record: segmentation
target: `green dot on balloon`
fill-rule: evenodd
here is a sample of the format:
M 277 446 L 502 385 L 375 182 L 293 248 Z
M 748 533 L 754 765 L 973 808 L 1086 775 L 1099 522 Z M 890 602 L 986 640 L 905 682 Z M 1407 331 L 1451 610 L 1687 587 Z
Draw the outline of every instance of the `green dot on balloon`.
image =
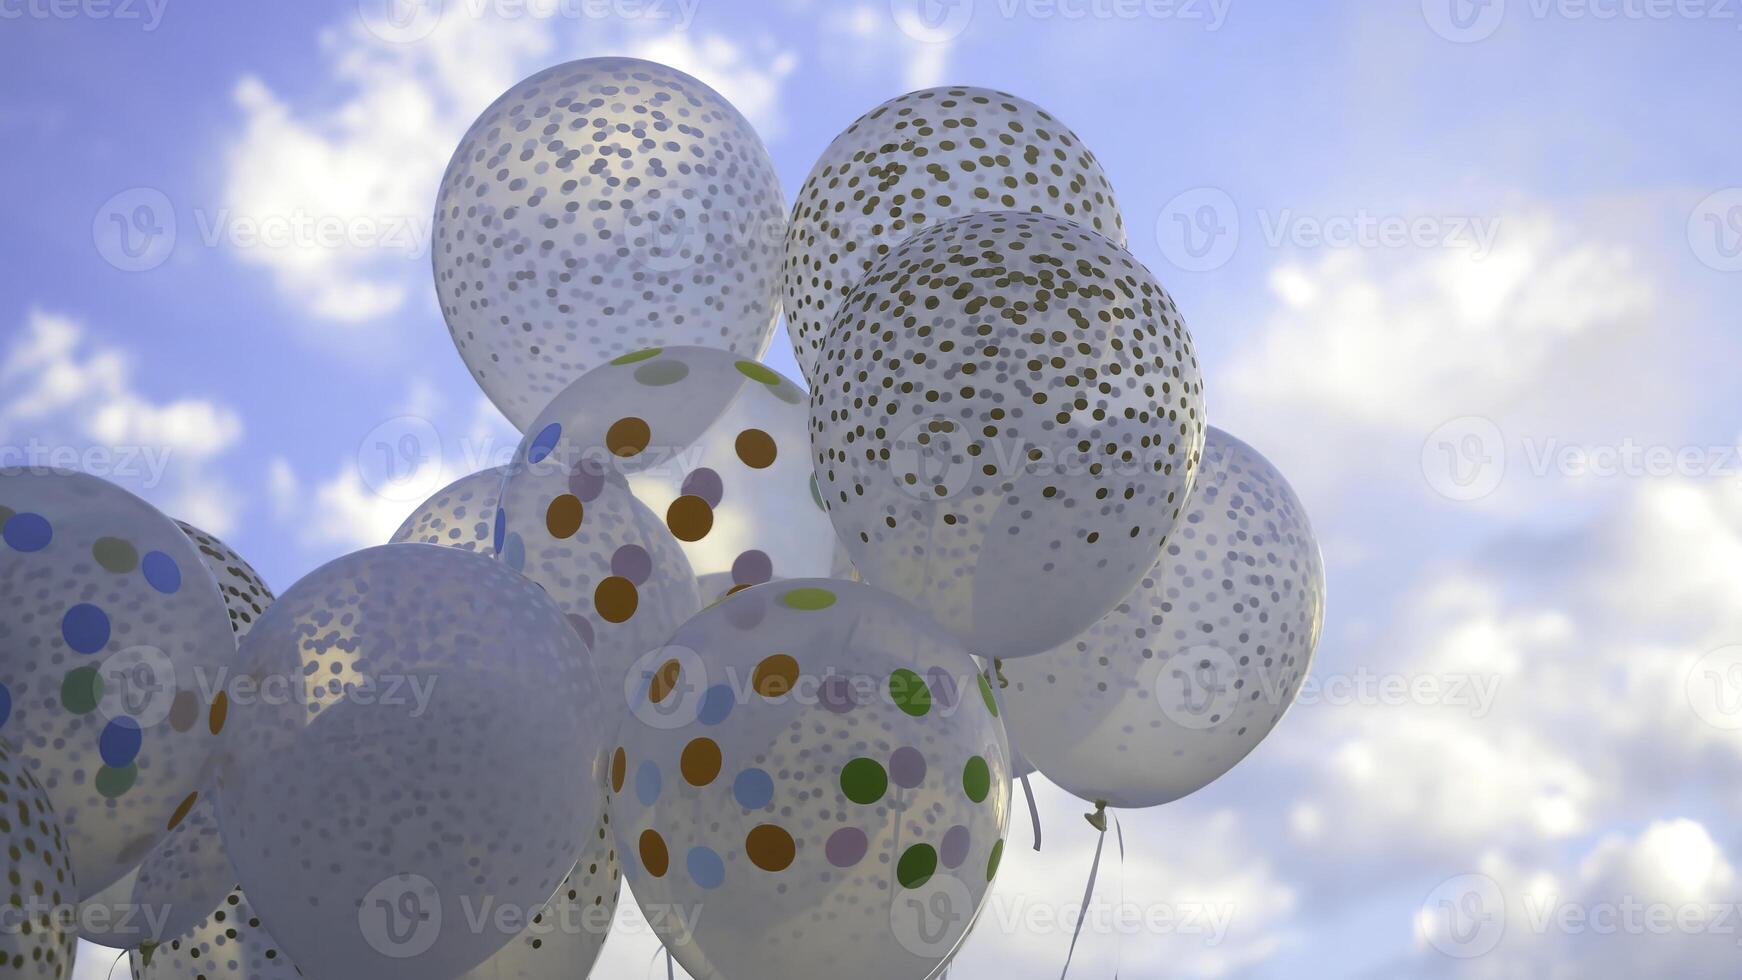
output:
M 975 755 L 967 764 L 964 770 L 963 784 L 968 797 L 975 803 L 983 803 L 989 795 L 991 787 L 991 775 L 988 763 L 984 758 Z
M 736 362 L 736 369 L 746 377 L 769 386 L 779 386 L 783 380 L 779 374 L 758 362 L 746 360 L 740 360 Z
M 888 788 L 888 777 L 883 765 L 873 760 L 861 758 L 850 762 L 843 768 L 840 779 L 842 790 L 849 800 L 860 805 L 872 805 L 881 800 Z
M 994 879 L 998 871 L 1004 849 L 1004 840 L 999 840 L 994 846 L 988 863 L 987 874 L 987 878 L 989 882 Z
M 938 861 L 938 855 L 934 848 L 924 843 L 909 848 L 902 856 L 897 867 L 897 879 L 904 888 L 917 889 L 926 884 L 936 872 Z
M 810 478 L 810 490 L 813 501 L 819 510 L 827 510 L 820 492 L 820 488 L 814 472 Z
M 615 359 L 611 363 L 617 365 L 629 364 L 649 359 L 658 356 L 664 348 L 654 347 L 625 354 Z
M 904 712 L 914 717 L 923 717 L 929 713 L 932 702 L 931 693 L 923 678 L 913 671 L 903 668 L 892 673 L 889 683 L 889 690 L 893 703 Z
M 782 602 L 790 608 L 807 611 L 814 611 L 827 608 L 835 604 L 837 598 L 833 592 L 825 589 L 813 587 L 806 587 L 788 590 L 782 597 Z
M 67 673 L 63 679 L 61 691 L 61 702 L 68 711 L 76 715 L 83 715 L 95 710 L 100 703 L 104 687 L 101 675 L 95 667 L 81 667 Z
M 97 540 L 92 547 L 93 557 L 104 569 L 113 573 L 127 573 L 133 571 L 138 565 L 139 559 L 137 551 L 131 543 L 115 537 L 104 537 Z
M 131 764 L 124 768 L 101 767 L 95 779 L 95 785 L 99 793 L 109 799 L 115 799 L 125 794 L 134 786 L 138 773 L 137 764 Z
M 988 681 L 984 675 L 978 675 L 979 689 L 986 707 L 995 718 L 1000 714 L 993 691 Z
M 670 385 L 680 381 L 688 376 L 689 366 L 678 360 L 669 361 L 656 361 L 645 364 L 635 370 L 634 377 L 641 384 L 654 387 Z

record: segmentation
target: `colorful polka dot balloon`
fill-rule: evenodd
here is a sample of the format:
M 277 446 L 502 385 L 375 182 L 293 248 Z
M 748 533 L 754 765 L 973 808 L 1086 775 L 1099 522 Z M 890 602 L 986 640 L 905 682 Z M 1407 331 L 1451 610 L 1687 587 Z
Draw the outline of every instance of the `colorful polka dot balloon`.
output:
M 580 708 L 602 702 L 582 640 L 553 601 L 533 582 L 486 556 L 422 544 L 390 544 L 339 558 L 304 577 L 274 602 L 242 643 L 247 675 L 225 689 L 236 717 L 224 740 L 216 794 L 224 842 L 242 889 L 281 947 L 307 974 L 335 980 L 387 980 L 461 975 L 496 952 L 510 937 L 465 927 L 465 912 L 489 902 L 526 909 L 550 897 L 577 860 L 601 801 L 604 752 L 600 713 Z
M 302 980 L 303 975 L 265 931 L 260 919 L 239 888 L 231 892 L 212 913 L 189 932 L 167 942 L 143 947 L 129 953 L 134 980 L 186 980 L 191 977 L 203 980 Z
M 4 900 L 6 927 L 0 930 L 0 976 L 25 980 L 65 980 L 72 972 L 75 938 L 66 927 L 64 911 L 77 897 L 69 850 L 48 794 L 30 774 L 27 760 L 5 741 L 0 739 L 0 842 L 8 856 L 6 881 L 0 895 Z
M 1325 583 L 1319 548 L 1300 501 L 1279 472 L 1256 451 L 1216 428 L 1210 429 L 1194 494 L 1159 563 L 1117 607 L 1087 631 L 1044 655 L 1002 664 L 1009 686 L 1003 692 L 1012 739 L 1049 779 L 1084 799 L 1118 807 L 1150 807 L 1183 798 L 1223 775 L 1257 746 L 1292 703 L 1310 665 L 1323 622 Z
M 783 266 L 784 308 L 795 355 L 806 377 L 814 379 L 825 338 L 846 295 L 888 252 L 925 227 L 953 217 L 984 211 L 1029 211 L 1069 219 L 1123 247 L 1126 235 L 1111 187 L 1098 161 L 1068 128 L 1041 108 L 1016 96 L 981 87 L 953 86 L 915 91 L 883 103 L 854 122 L 827 147 L 800 189 L 786 236 Z
M 724 351 L 699 347 L 665 347 L 629 353 L 589 372 L 555 399 L 538 417 L 528 448 L 533 454 L 549 450 L 540 467 L 585 466 L 627 484 L 637 499 L 662 518 L 701 583 L 703 601 L 778 578 L 851 576 L 852 568 L 815 493 L 809 456 L 807 395 L 798 385 L 762 364 Z
M 594 447 L 565 433 L 561 424 L 542 417 L 531 435 L 522 441 L 503 487 L 493 547 L 498 559 L 536 581 L 555 599 L 590 646 L 592 661 L 614 712 L 624 705 L 622 690 L 631 665 L 648 650 L 656 648 L 703 605 L 699 584 L 681 545 L 660 517 L 638 500 L 608 457 L 624 458 L 645 449 L 650 438 L 644 426 L 619 425 L 607 433 L 615 450 L 605 450 L 603 438 Z
M 811 404 L 812 445 L 821 498 L 864 581 L 921 604 L 983 657 L 1031 656 L 1064 641 L 1102 616 L 1152 566 L 1186 499 L 1202 445 L 1203 395 L 1191 337 L 1167 293 L 1134 257 L 1105 238 L 1056 217 L 1002 211 L 954 219 L 929 227 L 881 260 L 841 307 L 815 376 Z
M 207 693 L 236 662 L 236 644 L 218 587 L 191 540 L 168 518 L 126 491 L 93 477 L 62 471 L 0 471 L 0 583 L 5 583 L 5 607 L 0 609 L 0 737 L 11 739 L 55 804 L 82 889 L 94 896 L 138 864 L 194 800 L 226 719 L 225 704 Z
M 614 57 L 576 61 L 546 69 L 513 86 L 479 117 L 458 147 L 441 182 L 434 223 L 434 272 L 439 301 L 460 354 L 490 399 L 523 431 L 548 401 L 582 373 L 616 356 L 654 344 L 707 344 L 755 359 L 766 349 L 778 312 L 780 245 L 785 226 L 785 201 L 768 151 L 745 118 L 713 89 L 680 71 L 650 62 Z
M 390 539 L 390 543 L 414 542 L 454 547 L 469 551 L 491 552 L 497 507 L 508 467 L 490 468 L 461 478 L 440 490 L 409 515 Z
M 208 780 L 202 780 L 203 789 L 183 803 L 171 818 L 169 832 L 134 869 L 100 893 L 80 904 L 80 938 L 117 949 L 132 949 L 184 934 L 215 908 L 235 886 L 235 876 L 223 847 Z M 252 566 L 219 538 L 183 521 L 176 523 L 198 549 L 202 560 L 219 584 L 219 592 L 229 612 L 231 627 L 238 639 L 246 635 L 275 596 Z
M 1011 802 L 1007 746 L 991 693 L 961 644 L 908 603 L 868 586 L 839 580 L 811 579 L 769 583 L 733 594 L 692 619 L 651 659 L 609 768 L 619 845 L 632 891 L 677 962 L 700 980 L 749 977 L 783 980 L 824 976 L 839 980 L 920 980 L 934 975 L 968 931 L 999 867 Z

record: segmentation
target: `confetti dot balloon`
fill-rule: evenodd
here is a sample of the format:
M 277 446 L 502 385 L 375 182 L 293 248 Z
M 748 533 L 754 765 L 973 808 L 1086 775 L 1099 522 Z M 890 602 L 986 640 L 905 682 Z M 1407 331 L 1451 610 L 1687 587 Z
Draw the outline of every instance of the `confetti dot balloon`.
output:
M 925 227 L 953 217 L 984 211 L 1030 211 L 1069 219 L 1124 246 L 1125 232 L 1111 187 L 1098 161 L 1065 125 L 1037 105 L 1000 91 L 968 86 L 923 89 L 892 99 L 860 117 L 828 146 L 799 190 L 784 244 L 782 281 L 785 314 L 797 361 L 807 378 L 812 378 L 834 316 L 852 288 L 892 249 Z
M 482 114 L 459 144 L 441 183 L 435 216 L 433 264 L 439 301 L 460 354 L 491 400 L 523 431 L 550 399 L 587 370 L 613 357 L 654 344 L 706 344 L 755 358 L 767 347 L 778 311 L 780 248 L 785 226 L 785 203 L 771 158 L 748 121 L 713 89 L 680 71 L 647 61 L 614 57 L 576 61 L 546 69 L 513 86 Z
M 302 980 L 303 975 L 262 927 L 261 920 L 239 888 L 228 894 L 214 911 L 189 932 L 164 943 L 147 946 L 129 953 L 134 980 L 186 980 L 192 976 L 204 980 Z
M 591 371 L 557 397 L 539 416 L 528 446 L 535 454 L 550 446 L 542 467 L 585 465 L 627 484 L 637 499 L 662 518 L 701 583 L 703 601 L 778 578 L 849 576 L 852 568 L 815 493 L 809 454 L 807 395 L 798 385 L 758 362 L 709 347 L 665 347 L 629 353 Z
M 248 676 L 225 689 L 235 726 L 226 733 L 217 789 L 220 826 L 241 887 L 283 950 L 309 975 L 338 980 L 456 977 L 490 957 L 511 937 L 465 925 L 486 900 L 523 909 L 549 898 L 582 852 L 588 817 L 600 807 L 602 744 L 598 713 L 581 709 L 600 701 L 582 639 L 540 587 L 487 556 L 420 544 L 390 544 L 346 556 L 319 568 L 278 597 L 242 643 Z
M 621 877 L 607 806 L 596 825 L 581 859 L 547 903 L 533 909 L 526 929 L 487 961 L 465 974 L 461 980 L 583 980 L 587 978 L 608 936 L 617 909 Z
M 689 621 L 649 663 L 634 712 L 623 724 L 609 768 L 619 847 L 632 891 L 675 959 L 698 980 L 832 978 L 836 980 L 922 980 L 935 974 L 965 936 L 999 868 L 1011 804 L 1007 744 L 991 693 L 961 644 L 908 603 L 868 586 L 834 579 L 772 582 L 731 595 Z
M 631 665 L 648 650 L 657 648 L 702 605 L 700 586 L 683 549 L 662 518 L 635 497 L 615 464 L 648 446 L 651 430 L 627 422 L 606 432 L 613 449 L 565 431 L 559 422 L 541 417 L 537 426 L 518 448 L 503 488 L 492 549 L 501 561 L 542 585 L 590 646 L 592 660 L 614 713 L 625 706 L 624 684 Z
M 81 904 L 79 922 L 81 939 L 119 949 L 133 949 L 183 934 L 200 922 L 235 887 L 235 876 L 223 847 L 208 781 L 201 781 L 205 788 L 186 800 L 171 818 L 169 832 L 136 867 L 111 886 Z M 273 593 L 253 567 L 219 538 L 188 523 L 177 521 L 218 583 L 219 592 L 230 615 L 231 627 L 238 639 L 245 636 L 273 599 Z
M 1084 629 L 1114 605 L 1154 561 L 1186 498 L 1202 444 L 1203 394 L 1191 337 L 1167 293 L 1132 255 L 1095 233 L 1051 216 L 1001 212 L 952 219 L 924 230 L 881 260 L 840 309 L 815 376 L 811 404 L 812 445 L 821 498 L 864 581 L 919 603 L 983 657 L 1006 658 L 1038 654 Z
M 1011 737 L 1048 778 L 1081 798 L 1122 808 L 1166 804 L 1196 791 L 1225 773 L 1255 748 L 1293 702 L 1312 659 L 1323 621 L 1325 581 L 1319 549 L 1300 501 L 1279 472 L 1253 449 L 1216 428 L 1210 428 L 1195 491 L 1160 561 L 1116 608 L 1083 634 L 1040 656 L 1002 664 L 1009 686 L 1003 691 Z
M 391 538 L 390 543 L 412 542 L 447 546 L 491 554 L 496 511 L 507 469 L 503 466 L 479 471 L 455 481 L 433 495 L 408 516 Z
M 236 663 L 236 645 L 220 590 L 192 541 L 168 518 L 129 493 L 94 477 L 57 470 L 0 470 L 0 637 L 0 730 L 30 762 L 32 774 L 54 800 L 83 892 L 94 896 L 140 863 L 197 793 L 226 717 L 208 691 Z
M 25 980 L 63 980 L 71 974 L 75 940 L 66 927 L 64 909 L 76 899 L 77 891 L 68 847 L 48 794 L 30 773 L 26 759 L 14 748 L 0 739 L 0 840 L 8 857 L 4 890 L 6 927 L 0 930 L 0 976 Z

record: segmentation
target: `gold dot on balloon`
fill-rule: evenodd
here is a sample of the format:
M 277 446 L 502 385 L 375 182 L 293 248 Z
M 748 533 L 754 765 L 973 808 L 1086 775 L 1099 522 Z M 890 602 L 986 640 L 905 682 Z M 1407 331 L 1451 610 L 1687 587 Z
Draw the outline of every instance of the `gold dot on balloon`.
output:
M 546 522 L 550 534 L 556 539 L 566 539 L 574 535 L 579 529 L 582 523 L 584 514 L 584 506 L 581 500 L 573 494 L 563 494 L 553 498 L 547 509 Z
M 227 692 L 220 691 L 213 700 L 209 711 L 208 724 L 211 734 L 216 735 L 220 734 L 224 727 L 227 717 L 228 703 Z
M 606 444 L 609 451 L 620 457 L 633 457 L 645 449 L 650 441 L 651 435 L 647 422 L 637 417 L 624 417 L 612 424 L 606 435 Z
M 748 466 L 759 469 L 765 468 L 773 464 L 777 455 L 777 445 L 771 436 L 763 430 L 755 428 L 743 430 L 736 438 L 735 445 L 737 455 Z
M 595 590 L 594 605 L 600 616 L 611 623 L 622 623 L 631 618 L 637 609 L 639 599 L 635 584 L 628 579 L 620 576 L 610 576 L 600 581 Z
M 796 855 L 796 845 L 791 835 L 782 828 L 767 823 L 752 829 L 746 839 L 746 854 L 758 868 L 771 873 L 782 872 L 791 865 Z
M 683 541 L 692 542 L 701 540 L 711 530 L 714 518 L 712 509 L 705 499 L 695 495 L 685 495 L 675 499 L 668 509 L 667 524 L 674 536 Z
M 656 878 L 661 878 L 666 874 L 669 867 L 669 854 L 664 840 L 657 832 L 650 829 L 642 834 L 639 841 L 639 848 L 642 865 L 649 874 Z
M 775 698 L 787 694 L 795 687 L 799 676 L 799 666 L 794 658 L 785 654 L 776 654 L 765 659 L 756 667 L 753 676 L 753 687 L 762 697 Z
M 611 771 L 611 777 L 612 789 L 614 793 L 621 793 L 625 784 L 627 771 L 627 760 L 626 751 L 623 747 L 619 747 L 614 754 Z
M 649 698 L 652 703 L 662 703 L 675 689 L 681 677 L 681 665 L 678 660 L 672 659 L 663 664 L 652 678 L 649 690 Z
M 687 744 L 681 756 L 680 767 L 685 780 L 693 786 L 702 787 L 711 784 L 719 774 L 724 763 L 720 747 L 712 739 L 698 738 Z
M 198 800 L 198 791 L 189 794 L 178 806 L 172 815 L 166 827 L 166 831 L 174 831 L 187 817 Z

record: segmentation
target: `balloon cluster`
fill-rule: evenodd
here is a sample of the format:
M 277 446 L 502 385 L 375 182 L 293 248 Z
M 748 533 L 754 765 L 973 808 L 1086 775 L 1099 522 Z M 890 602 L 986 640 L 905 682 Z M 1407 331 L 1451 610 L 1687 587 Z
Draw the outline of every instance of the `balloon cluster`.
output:
M 745 118 L 706 84 L 659 64 L 612 57 L 558 65 L 518 83 L 482 114 L 455 151 L 436 198 L 434 282 L 454 343 L 483 390 L 525 434 L 508 465 L 464 477 L 423 504 L 387 543 L 326 563 L 277 597 L 228 545 L 97 479 L 63 471 L 0 471 L 0 793 L 16 927 L 0 930 L 0 962 L 23 977 L 67 978 L 74 935 L 129 951 L 138 978 L 576 978 L 596 962 L 625 879 L 674 961 L 702 980 L 939 977 L 977 919 L 1005 856 L 1013 779 L 1037 771 L 1099 807 L 1153 807 L 1196 791 L 1236 765 L 1277 723 L 1307 673 L 1323 618 L 1323 564 L 1299 499 L 1257 451 L 1206 424 L 1201 375 L 1188 325 L 1161 283 L 1125 246 L 1122 219 L 1103 168 L 1068 128 L 1035 104 L 991 90 L 949 86 L 905 94 L 862 115 L 824 151 L 788 212 L 768 153 Z M 760 362 L 782 308 L 806 386 Z

